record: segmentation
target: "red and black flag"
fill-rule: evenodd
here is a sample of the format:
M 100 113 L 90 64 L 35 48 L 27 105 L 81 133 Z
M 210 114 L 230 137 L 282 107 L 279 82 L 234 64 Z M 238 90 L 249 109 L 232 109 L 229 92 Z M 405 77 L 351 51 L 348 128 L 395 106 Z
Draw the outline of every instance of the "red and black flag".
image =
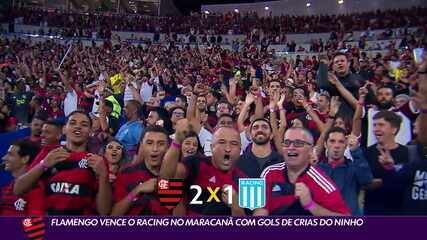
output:
M 184 184 L 183 179 L 170 179 L 168 180 L 162 179 L 158 181 L 158 186 L 157 191 L 160 203 L 163 206 L 170 210 L 176 207 L 181 200 L 182 200 Z
M 30 217 L 32 218 L 27 218 L 22 221 L 22 223 L 23 229 L 26 235 L 27 239 L 34 240 L 42 240 L 44 239 L 45 231 L 45 225 L 44 221 L 42 217 Z

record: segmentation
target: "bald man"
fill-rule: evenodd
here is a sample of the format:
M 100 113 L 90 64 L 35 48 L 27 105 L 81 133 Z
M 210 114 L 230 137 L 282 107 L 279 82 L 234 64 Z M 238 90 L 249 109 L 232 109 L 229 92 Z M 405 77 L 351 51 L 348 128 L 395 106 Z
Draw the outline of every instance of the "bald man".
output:
M 244 210 L 239 207 L 237 199 L 238 179 L 246 176 L 234 166 L 239 159 L 241 147 L 240 134 L 236 129 L 228 127 L 221 127 L 214 133 L 211 146 L 212 148 L 212 157 L 191 156 L 185 159 L 181 164 L 179 160 L 181 144 L 185 137 L 192 128 L 187 119 L 183 119 L 177 122 L 177 130 L 175 139 L 165 156 L 160 172 L 160 178 L 167 179 L 177 176 L 181 176 L 185 179 L 189 186 L 196 185 L 200 186 L 199 190 L 198 187 L 191 187 L 187 193 L 187 215 L 227 215 L 240 216 L 245 215 Z M 208 187 L 214 192 L 216 191 L 217 198 L 213 197 Z M 229 200 L 229 191 L 231 191 L 232 198 Z
M 261 175 L 266 181 L 267 202 L 265 208 L 256 209 L 253 215 L 309 215 L 320 216 L 343 215 L 349 215 L 350 211 L 346 205 L 335 183 L 331 180 L 318 168 L 310 165 L 310 155 L 313 149 L 313 138 L 310 132 L 306 129 L 293 127 L 287 130 L 284 137 L 283 151 L 285 162 L 272 165 L 266 168 Z

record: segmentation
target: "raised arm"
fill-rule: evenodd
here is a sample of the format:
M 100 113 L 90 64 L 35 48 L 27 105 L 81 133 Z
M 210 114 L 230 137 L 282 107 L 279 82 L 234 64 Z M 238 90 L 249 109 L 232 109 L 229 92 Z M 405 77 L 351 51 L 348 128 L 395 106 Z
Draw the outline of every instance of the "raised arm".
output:
M 187 107 L 187 111 L 186 115 L 189 122 L 191 122 L 192 128 L 193 126 L 193 131 L 194 131 L 198 134 L 200 133 L 201 129 L 201 121 L 200 112 L 197 108 L 197 96 L 194 94 L 192 94 L 190 98 L 190 99 L 189 103 Z
M 359 100 L 353 117 L 353 121 L 351 135 L 352 135 L 358 138 L 361 136 L 361 129 L 363 113 L 363 107 L 365 102 L 366 96 L 368 93 L 368 91 L 366 87 L 365 86 L 359 89 Z
M 176 124 L 176 129 L 175 138 L 173 141 L 171 146 L 166 153 L 162 162 L 162 165 L 160 170 L 159 177 L 163 179 L 168 179 L 172 178 L 177 175 L 181 176 L 185 176 L 184 170 L 182 167 L 178 167 L 179 165 L 179 160 L 181 152 L 180 146 L 188 133 L 192 130 L 192 126 L 187 119 L 180 119 Z
M 418 87 L 419 89 L 414 99 L 416 102 L 421 112 L 419 116 L 420 120 L 420 126 L 419 132 L 423 134 L 418 134 L 418 140 L 425 148 L 427 145 L 427 132 L 427 111 L 426 113 L 427 107 L 427 74 L 425 73 L 427 70 L 427 60 L 423 60 L 425 61 L 418 67 Z
M 356 98 L 354 97 L 352 93 L 347 90 L 341 82 L 337 79 L 336 75 L 332 73 L 328 73 L 328 81 L 333 85 L 334 85 L 340 94 L 350 105 L 353 109 L 356 109 L 358 104 L 358 102 Z
M 252 93 L 248 93 L 246 96 L 245 102 L 242 108 L 238 117 L 237 124 L 237 125 L 239 132 L 241 132 L 245 131 L 245 128 L 244 123 L 248 115 L 251 104 L 255 101 L 255 97 Z
M 324 141 L 327 133 L 332 127 L 334 123 L 334 119 L 336 118 L 336 115 L 340 107 L 341 103 L 338 96 L 333 96 L 331 99 L 330 105 L 330 109 L 327 121 L 325 125 L 324 130 L 321 134 L 316 143 L 315 149 L 318 156 L 323 152 L 324 146 Z

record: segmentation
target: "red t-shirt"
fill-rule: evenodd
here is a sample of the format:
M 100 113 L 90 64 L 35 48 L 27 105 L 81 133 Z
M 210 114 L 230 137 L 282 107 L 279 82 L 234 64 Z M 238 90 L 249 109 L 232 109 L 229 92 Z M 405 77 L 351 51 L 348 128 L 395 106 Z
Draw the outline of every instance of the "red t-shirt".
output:
M 44 199 L 37 197 L 43 189 L 39 188 L 37 190 L 33 190 L 26 194 L 20 195 L 14 195 L 13 190 L 14 180 L 8 184 L 0 189 L 0 216 L 18 216 L 39 215 L 39 216 L 44 214 Z
M 295 185 L 289 181 L 286 163 L 277 163 L 266 168 L 260 176 L 266 180 L 266 204 L 265 208 L 269 211 L 270 215 L 311 215 L 311 213 L 302 207 L 298 199 L 294 196 L 295 192 Z M 350 214 L 350 211 L 343 199 L 339 190 L 331 179 L 318 168 L 310 165 L 298 176 L 296 183 L 304 183 L 309 188 L 313 201 L 324 208 L 334 212 L 345 214 Z
M 123 169 L 118 175 L 115 181 L 114 186 L 114 202 L 116 203 L 120 201 L 124 198 L 139 184 L 147 181 L 153 178 L 157 178 L 157 176 L 153 175 L 146 167 L 144 163 L 139 163 L 136 165 L 132 165 Z M 153 193 L 141 194 L 137 198 L 132 204 L 126 215 L 171 215 L 172 212 L 163 206 L 162 207 L 156 192 Z
M 86 157 L 88 153 L 86 152 L 71 152 L 70 157 L 66 160 L 57 164 L 42 176 L 42 180 L 40 181 L 46 191 L 46 210 L 48 215 L 91 215 L 96 214 L 96 196 L 98 188 L 98 181 L 95 174 L 89 166 Z

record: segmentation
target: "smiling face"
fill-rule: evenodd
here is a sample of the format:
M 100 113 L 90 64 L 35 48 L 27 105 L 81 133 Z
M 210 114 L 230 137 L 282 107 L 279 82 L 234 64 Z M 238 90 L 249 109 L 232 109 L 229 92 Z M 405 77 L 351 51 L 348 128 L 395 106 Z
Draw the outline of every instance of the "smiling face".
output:
M 285 160 L 287 164 L 290 168 L 301 169 L 305 168 L 309 164 L 310 160 L 310 155 L 312 152 L 313 139 L 307 135 L 309 134 L 304 131 L 304 130 L 296 128 L 292 128 L 287 130 L 284 137 L 283 151 Z
M 87 143 L 88 140 L 91 132 L 91 124 L 90 120 L 88 116 L 82 113 L 76 112 L 70 116 L 64 129 L 64 133 L 68 142 L 69 140 L 72 144 L 77 145 L 81 145 Z
M 239 158 L 241 148 L 240 137 L 239 133 L 235 129 L 227 127 L 220 127 L 214 134 L 212 141 L 212 162 L 216 168 L 222 171 L 227 172 L 232 168 Z
M 41 144 L 44 145 L 57 144 L 60 142 L 61 134 L 61 127 L 45 123 L 42 128 L 41 139 Z
M 374 134 L 378 142 L 378 143 L 382 144 L 388 141 L 390 140 L 388 139 L 394 139 L 395 135 L 398 131 L 398 129 L 394 127 L 388 122 L 383 118 L 379 118 L 381 119 L 375 119 L 374 122 L 373 126 Z
M 181 151 L 184 158 L 190 156 L 194 155 L 197 153 L 198 145 L 199 144 L 198 141 L 197 137 L 193 136 L 191 137 L 187 137 L 182 143 L 182 147 Z
M 11 145 L 8 150 L 6 154 L 3 158 L 4 164 L 4 170 L 6 171 L 13 172 L 17 171 L 21 169 L 25 166 L 26 161 L 28 161 L 28 157 L 23 157 L 19 155 L 19 146 Z
M 270 142 L 272 138 L 272 134 L 270 126 L 267 122 L 263 120 L 259 120 L 259 121 L 254 122 L 251 127 L 250 132 L 251 138 L 254 143 L 258 145 L 264 145 Z

